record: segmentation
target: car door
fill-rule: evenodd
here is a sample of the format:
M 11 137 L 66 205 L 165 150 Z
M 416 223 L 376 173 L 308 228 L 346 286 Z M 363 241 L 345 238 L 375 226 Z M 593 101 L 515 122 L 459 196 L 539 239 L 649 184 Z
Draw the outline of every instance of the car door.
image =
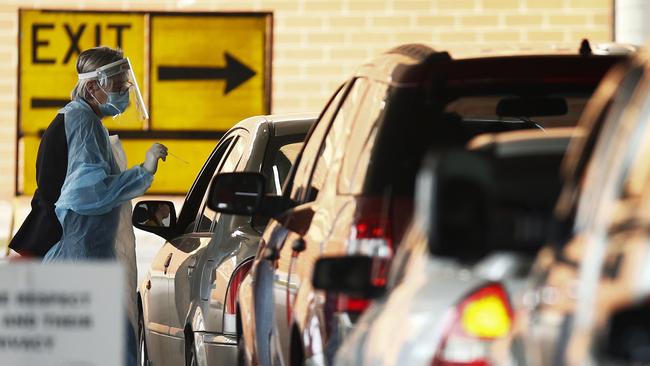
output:
M 142 295 L 146 308 L 145 325 L 148 332 L 147 345 L 150 359 L 154 364 L 163 365 L 175 357 L 171 351 L 176 342 L 170 336 L 170 329 L 171 321 L 169 307 L 169 296 L 168 292 L 169 280 L 169 269 L 174 255 L 178 256 L 188 245 L 183 243 L 185 233 L 192 232 L 196 224 L 196 217 L 199 206 L 215 170 L 221 163 L 233 140 L 233 136 L 225 136 L 215 148 L 187 195 L 178 219 L 177 226 L 178 235 L 171 240 L 166 242 L 158 252 L 151 265 Z
M 175 341 L 174 349 L 177 357 L 184 354 L 185 346 L 184 332 L 187 316 L 192 299 L 197 298 L 196 294 L 192 293 L 193 276 L 201 276 L 201 270 L 195 271 L 200 256 L 211 241 L 213 229 L 219 215 L 208 207 L 209 189 L 206 189 L 202 198 L 202 202 L 197 214 L 193 230 L 177 240 L 171 243 L 174 247 L 173 253 L 167 269 L 168 286 L 169 334 Z M 224 172 L 233 172 L 241 160 L 247 146 L 247 134 L 243 129 L 233 133 L 233 140 L 227 152 L 222 159 L 213 175 Z M 184 357 L 178 361 L 184 362 Z
M 349 228 L 353 196 L 338 194 L 338 178 L 343 157 L 352 145 L 349 136 L 353 123 L 368 89 L 368 81 L 364 78 L 357 78 L 353 83 L 335 115 L 328 132 L 321 146 L 308 181 L 303 189 L 305 193 L 304 203 L 295 210 L 293 221 L 288 225 L 289 235 L 280 257 L 290 257 L 288 276 L 285 296 L 287 301 L 288 327 L 294 327 L 299 335 L 300 342 L 292 343 L 288 350 L 288 354 L 304 350 L 303 356 L 307 358 L 324 356 L 325 346 L 327 342 L 327 326 L 320 314 L 320 310 L 325 307 L 325 297 L 314 293 L 311 283 L 314 263 L 331 244 L 340 248 L 345 239 L 339 236 L 343 232 L 350 233 L 344 228 L 335 231 L 336 224 Z M 354 136 L 360 140 L 366 136 Z M 299 350 L 290 349 L 297 346 Z
M 600 330 L 600 334 L 607 333 L 606 322 L 617 311 L 631 306 L 641 299 L 646 299 L 650 293 L 647 282 L 639 279 L 647 279 L 648 238 L 647 234 L 648 202 L 648 184 L 650 180 L 650 166 L 647 161 L 650 156 L 650 101 L 647 97 L 647 92 L 650 88 L 650 83 L 645 77 L 639 88 L 640 92 L 632 99 L 626 112 L 618 122 L 626 127 L 626 131 L 616 135 L 609 163 L 612 170 L 601 183 L 603 187 L 595 209 L 601 212 L 587 232 L 577 288 L 579 296 L 576 301 L 575 316 L 570 340 L 564 358 L 569 359 L 575 355 L 586 355 L 588 351 L 585 345 L 604 346 L 596 342 L 595 331 Z M 630 363 L 644 363 L 631 357 Z M 630 349 L 643 347 L 635 344 Z
M 574 139 L 563 164 L 566 183 L 557 206 L 556 215 L 562 222 L 552 239 L 556 245 L 540 251 L 529 281 L 531 285 L 523 296 L 527 298 L 534 298 L 545 293 L 570 294 L 574 291 L 581 271 L 581 264 L 596 251 L 587 249 L 590 244 L 605 240 L 601 224 L 609 220 L 610 210 L 603 210 L 599 205 L 603 202 L 611 201 L 611 184 L 606 183 L 613 177 L 619 176 L 626 156 L 632 148 L 635 137 L 640 134 L 629 124 L 621 123 L 626 113 L 633 110 L 630 106 L 631 97 L 637 93 L 637 88 L 643 75 L 643 69 L 635 66 L 624 73 L 620 71 L 603 83 L 601 92 L 595 94 L 592 106 L 585 111 L 580 123 L 587 122 L 591 124 L 586 126 L 588 137 Z M 517 329 L 512 353 L 518 358 L 518 362 L 536 365 L 553 363 L 565 347 L 560 347 L 558 339 L 567 340 L 567 336 L 559 337 L 576 318 L 576 298 L 569 296 L 564 296 L 556 301 L 534 301 L 517 315 L 528 328 Z M 612 85 L 618 85 L 618 89 L 612 90 Z
M 300 246 L 302 239 L 312 222 L 315 213 L 313 203 L 318 193 L 318 187 L 310 187 L 310 182 L 314 173 L 314 168 L 319 161 L 327 163 L 326 167 L 334 163 L 335 156 L 339 153 L 335 150 L 341 141 L 342 131 L 340 127 L 333 134 L 333 123 L 341 104 L 341 100 L 346 98 L 354 84 L 353 81 L 334 97 L 322 115 L 316 127 L 306 144 L 296 170 L 290 195 L 292 200 L 301 204 L 287 212 L 282 221 L 275 227 L 270 244 L 274 246 L 280 256 L 275 263 L 273 291 L 274 297 L 274 324 L 270 342 L 271 350 L 271 357 L 274 364 L 288 364 L 292 318 L 291 317 L 291 305 L 293 296 L 300 282 L 291 277 L 292 267 L 296 264 L 294 259 L 298 252 L 291 247 L 295 245 Z M 326 169 L 320 169 L 315 174 L 327 174 Z M 321 182 L 323 178 L 319 176 L 317 180 Z M 326 154 L 325 160 L 320 158 Z

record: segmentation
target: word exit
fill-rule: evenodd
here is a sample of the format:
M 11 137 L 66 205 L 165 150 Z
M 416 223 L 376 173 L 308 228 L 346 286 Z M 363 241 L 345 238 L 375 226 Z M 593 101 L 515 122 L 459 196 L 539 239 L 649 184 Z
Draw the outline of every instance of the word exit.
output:
M 65 51 L 61 56 L 60 60 L 62 64 L 67 64 L 72 60 L 82 51 L 81 42 L 82 38 L 89 37 L 94 41 L 93 45 L 98 46 L 106 44 L 112 44 L 122 49 L 124 34 L 132 28 L 131 24 L 118 23 L 112 24 L 91 24 L 83 23 L 74 25 L 66 23 L 59 24 L 51 23 L 34 23 L 31 27 L 32 50 L 31 55 L 31 62 L 34 64 L 55 64 L 58 60 L 54 58 L 43 56 L 43 54 L 51 45 L 51 40 L 55 37 L 61 37 L 61 32 L 63 33 L 68 45 Z

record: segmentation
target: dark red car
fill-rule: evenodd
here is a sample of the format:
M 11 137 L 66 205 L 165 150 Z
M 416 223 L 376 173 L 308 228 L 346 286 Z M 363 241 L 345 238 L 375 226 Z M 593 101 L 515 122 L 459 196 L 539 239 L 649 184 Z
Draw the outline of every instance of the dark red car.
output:
M 243 210 L 264 211 L 274 217 L 266 228 L 249 277 L 243 281 L 239 293 L 238 324 L 244 337 L 240 340 L 241 362 L 268 365 L 329 364 L 338 346 L 375 294 L 349 292 L 336 283 L 319 290 L 312 286 L 314 266 L 320 257 L 363 255 L 375 258 L 371 278 L 360 278 L 378 289 L 385 287 L 390 261 L 412 217 L 415 177 L 425 152 L 432 149 L 464 145 L 479 134 L 524 129 L 543 129 L 549 127 L 574 126 L 587 101 L 608 69 L 622 58 L 618 56 L 597 56 L 589 54 L 488 57 L 455 60 L 447 52 L 437 52 L 423 45 L 406 45 L 394 49 L 362 67 L 331 98 L 310 133 L 279 199 L 263 199 L 263 178 L 259 176 L 259 185 L 250 184 L 251 174 L 240 176 L 249 183 L 237 185 L 251 187 L 250 192 L 233 192 L 250 200 Z M 216 207 L 234 207 L 232 202 L 214 202 Z M 223 181 L 231 183 L 239 178 L 230 175 Z

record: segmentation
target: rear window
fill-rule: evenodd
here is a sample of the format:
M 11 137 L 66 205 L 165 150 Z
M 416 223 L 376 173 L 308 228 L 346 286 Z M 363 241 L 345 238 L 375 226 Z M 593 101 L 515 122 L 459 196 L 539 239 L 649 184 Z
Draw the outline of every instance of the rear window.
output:
M 458 146 L 463 146 L 472 138 L 481 134 L 523 129 L 539 129 L 575 126 L 593 90 L 579 92 L 572 90 L 565 93 L 559 92 L 526 95 L 506 93 L 502 90 L 496 95 L 458 95 L 448 96 L 446 103 L 434 103 L 432 98 L 426 95 L 430 92 L 417 88 L 393 88 L 388 90 L 389 96 L 384 110 L 375 123 L 376 127 L 372 134 L 373 140 L 368 142 L 364 148 L 367 152 L 360 157 L 368 160 L 357 162 L 355 176 L 359 189 L 357 194 L 380 195 L 389 192 L 396 195 L 412 197 L 414 189 L 414 180 L 425 152 L 431 149 Z M 446 98 L 437 95 L 438 100 Z
M 458 98 L 446 105 L 445 112 L 450 113 L 455 113 L 461 116 L 465 125 L 469 125 L 473 122 L 477 121 L 519 124 L 523 124 L 523 127 L 536 128 L 572 127 L 576 125 L 583 110 L 590 96 L 590 92 L 582 95 L 575 95 L 551 94 L 540 97 L 532 98 L 524 98 L 514 95 L 470 96 Z M 501 101 L 521 101 L 526 102 L 527 100 L 540 102 L 547 101 L 563 101 L 568 109 L 563 114 L 557 111 L 547 110 L 552 116 L 497 116 L 497 111 Z M 539 108 L 543 110 L 545 106 L 541 105 Z

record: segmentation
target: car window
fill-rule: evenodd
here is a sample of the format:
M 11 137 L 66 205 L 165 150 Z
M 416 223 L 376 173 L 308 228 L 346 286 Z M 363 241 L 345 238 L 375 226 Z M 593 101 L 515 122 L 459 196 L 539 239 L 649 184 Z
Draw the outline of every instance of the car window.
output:
M 291 170 L 304 143 L 303 142 L 306 134 L 299 134 L 273 138 L 266 151 L 264 161 L 262 168 L 262 172 L 266 179 L 266 194 L 273 195 L 281 196 L 286 182 Z M 268 216 L 259 214 L 253 216 L 251 223 L 252 227 L 261 233 L 269 220 Z
M 633 118 L 641 106 L 636 105 L 644 100 L 645 94 L 637 92 L 641 70 L 637 69 L 630 72 L 620 85 L 609 110 L 601 133 L 597 140 L 593 155 L 587 167 L 577 211 L 575 224 L 577 228 L 583 228 L 594 220 L 595 216 L 604 213 L 600 209 L 601 204 L 611 204 L 614 199 L 613 195 L 620 196 L 622 182 L 615 182 L 611 179 L 620 179 L 626 175 L 622 169 L 628 169 L 630 165 L 630 159 L 639 147 L 639 141 L 646 123 L 639 123 Z
M 332 97 L 308 136 L 303 149 L 300 154 L 300 160 L 296 167 L 296 171 L 293 177 L 290 196 L 294 202 L 301 202 L 307 186 L 312 168 L 323 139 L 328 130 L 331 121 L 337 111 L 343 96 L 348 88 L 344 86 L 337 91 L 333 97 Z
M 331 126 L 320 148 L 317 161 L 316 161 L 310 181 L 307 195 L 304 200 L 308 202 L 315 200 L 322 189 L 327 179 L 328 175 L 343 154 L 347 147 L 343 144 L 348 136 L 351 128 L 355 121 L 355 117 L 359 110 L 359 106 L 367 90 L 368 83 L 366 79 L 357 79 L 352 88 L 346 97 Z
M 195 219 L 199 208 L 202 202 L 202 198 L 209 186 L 211 179 L 233 140 L 233 136 L 228 136 L 223 138 L 217 145 L 208 159 L 192 186 L 186 198 L 179 216 L 178 223 L 183 229 L 183 233 L 193 232 L 196 223 Z
M 228 153 L 225 157 L 214 175 L 221 173 L 233 172 L 242 158 L 246 144 L 245 139 L 240 136 L 238 136 L 231 146 L 231 147 Z M 217 216 L 217 213 L 209 208 L 207 204 L 208 203 L 209 189 L 205 191 L 200 212 L 197 218 L 198 223 L 195 231 L 198 232 L 211 232 L 210 231 Z
M 266 191 L 267 194 L 282 196 L 282 187 L 303 145 L 302 141 L 297 142 L 288 143 L 278 147 L 267 153 L 271 154 L 268 165 L 267 163 L 262 171 L 267 180 Z M 304 134 L 300 136 L 304 138 Z
M 640 111 L 637 117 L 641 122 L 638 124 L 642 125 L 639 132 L 630 142 L 638 147 L 636 150 L 635 156 L 629 159 L 629 172 L 624 181 L 619 182 L 622 192 L 622 198 L 640 198 L 642 194 L 647 195 L 648 189 L 648 181 L 650 177 L 650 145 L 650 130 L 647 126 L 650 119 L 650 102 L 648 102 Z
M 626 65 L 621 65 L 608 73 L 607 82 L 601 83 L 586 107 L 580 118 L 579 123 L 576 128 L 579 133 L 572 140 L 567 151 L 565 160 L 562 165 L 562 175 L 565 180 L 575 184 L 584 177 L 584 173 L 594 149 L 595 144 L 602 131 L 615 99 L 620 103 L 625 98 L 622 94 L 631 92 L 642 76 L 642 69 L 638 68 L 627 69 Z M 621 84 L 625 88 L 619 89 L 612 86 Z
M 338 184 L 338 191 L 342 194 L 360 194 L 362 189 L 363 179 L 366 173 L 369 162 L 371 149 L 377 133 L 378 126 L 377 122 L 384 110 L 386 104 L 388 84 L 374 82 L 370 88 L 359 109 L 362 113 L 357 116 L 353 124 L 349 124 L 351 129 L 349 135 L 354 137 L 349 139 L 346 148 L 345 155 L 342 162 L 342 166 Z

